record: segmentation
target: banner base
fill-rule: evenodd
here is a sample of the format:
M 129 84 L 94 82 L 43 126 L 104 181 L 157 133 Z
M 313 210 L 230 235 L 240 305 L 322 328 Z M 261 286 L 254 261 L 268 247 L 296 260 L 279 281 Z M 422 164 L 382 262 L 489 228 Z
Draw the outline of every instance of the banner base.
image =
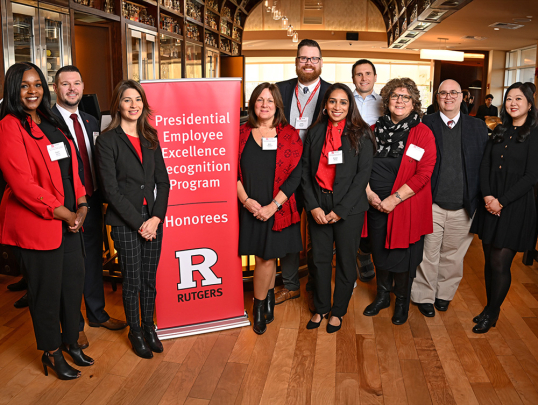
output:
M 156 332 L 160 340 L 162 340 L 183 337 L 200 334 L 213 332 L 246 326 L 250 326 L 246 310 L 243 315 L 238 317 L 229 318 L 217 321 L 208 322 L 184 326 L 161 329 L 157 328 Z

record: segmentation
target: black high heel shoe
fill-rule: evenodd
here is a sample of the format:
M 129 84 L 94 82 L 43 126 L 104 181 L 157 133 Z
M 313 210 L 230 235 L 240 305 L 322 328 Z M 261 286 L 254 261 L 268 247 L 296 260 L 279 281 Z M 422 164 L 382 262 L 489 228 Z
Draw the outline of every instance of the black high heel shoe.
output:
M 145 340 L 152 352 L 161 353 L 164 351 L 163 346 L 156 333 L 154 324 L 148 326 L 144 324 L 143 327 L 143 335 Z
M 48 376 L 48 367 L 54 370 L 58 378 L 62 380 L 69 380 L 76 379 L 80 377 L 80 371 L 75 369 L 68 364 L 64 358 L 61 350 L 59 349 L 54 352 L 55 353 L 44 352 L 42 358 L 42 362 L 44 369 L 45 375 Z M 54 363 L 52 362 L 51 357 L 54 359 Z
M 498 315 L 495 317 L 491 315 L 487 314 L 484 314 L 478 323 L 473 327 L 472 331 L 477 334 L 480 334 L 487 333 L 491 327 L 495 327 L 498 319 Z
M 264 309 L 265 300 L 259 300 L 254 297 L 253 312 L 253 330 L 256 334 L 260 335 L 266 332 L 267 328 L 266 325 L 266 321 Z
M 266 298 L 264 302 L 264 312 L 266 321 L 266 325 L 267 324 L 271 323 L 274 319 L 275 296 L 274 288 L 268 290 L 268 293 Z
M 143 335 L 141 331 L 134 331 L 131 329 L 128 334 L 128 337 L 132 345 L 134 351 L 138 356 L 142 358 L 149 359 L 153 357 L 153 353 L 146 343 L 144 339 Z
M 94 364 L 94 360 L 90 357 L 84 354 L 80 346 L 76 343 L 68 345 L 63 343 L 60 350 L 64 351 L 70 355 L 74 363 L 78 366 L 84 367 L 85 366 L 90 366 Z
M 485 314 L 487 310 L 487 306 L 486 306 L 481 313 L 473 318 L 473 321 L 475 324 L 480 322 L 480 321 Z
M 323 315 L 324 314 L 317 314 L 320 315 L 320 319 L 319 322 L 315 322 L 311 320 L 310 319 L 306 327 L 308 329 L 314 329 L 319 328 L 319 327 L 321 323 L 324 318 L 327 318 L 327 314 Z
M 342 317 L 333 315 L 330 317 L 334 317 L 339 319 L 340 320 L 340 324 L 337 326 L 331 325 L 330 322 L 327 324 L 327 329 L 326 327 L 327 333 L 334 333 L 340 330 L 342 325 Z

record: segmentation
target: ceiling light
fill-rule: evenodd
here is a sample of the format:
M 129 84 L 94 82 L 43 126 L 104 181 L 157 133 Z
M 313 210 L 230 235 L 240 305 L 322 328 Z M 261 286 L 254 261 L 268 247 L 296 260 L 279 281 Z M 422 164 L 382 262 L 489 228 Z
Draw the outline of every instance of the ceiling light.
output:
M 484 54 L 472 53 L 464 53 L 464 57 L 467 59 L 484 59 L 485 57 L 485 55 Z
M 499 31 L 501 29 L 499 28 L 494 28 L 494 30 Z
M 458 61 L 460 62 L 464 60 L 464 52 L 461 52 L 448 50 L 436 49 L 438 50 L 430 49 L 421 49 L 420 54 L 420 58 L 423 59 L 444 60 L 447 61 Z
M 293 33 L 292 42 L 297 43 L 298 41 L 298 32 L 296 31 Z

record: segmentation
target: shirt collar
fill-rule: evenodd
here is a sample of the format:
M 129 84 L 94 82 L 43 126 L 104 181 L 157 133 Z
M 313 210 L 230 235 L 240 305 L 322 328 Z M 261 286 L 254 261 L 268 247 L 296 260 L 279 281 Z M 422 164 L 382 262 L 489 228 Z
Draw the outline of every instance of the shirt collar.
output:
M 444 124 L 448 126 L 448 121 L 452 120 L 453 121 L 455 126 L 458 122 L 460 118 L 461 112 L 458 112 L 458 113 L 455 117 L 451 119 L 449 118 L 441 112 L 440 113 L 441 119 L 443 120 Z
M 56 106 L 59 111 L 66 122 L 68 122 L 68 117 L 70 120 L 70 117 L 73 113 L 70 112 L 63 107 L 56 103 Z M 77 106 L 77 109 L 75 113 L 80 119 L 80 117 L 79 110 Z
M 303 88 L 308 87 L 309 91 L 309 93 L 312 93 L 314 89 L 315 89 L 320 80 L 319 76 L 318 78 L 315 82 L 308 86 L 305 86 L 298 81 L 298 83 L 299 91 L 304 92 Z
M 380 98 L 379 94 L 376 93 L 374 89 L 371 94 L 366 97 L 367 100 L 370 96 L 371 97 L 375 100 L 377 100 Z M 354 97 L 357 98 L 362 98 L 362 96 L 358 93 L 356 89 L 353 92 Z

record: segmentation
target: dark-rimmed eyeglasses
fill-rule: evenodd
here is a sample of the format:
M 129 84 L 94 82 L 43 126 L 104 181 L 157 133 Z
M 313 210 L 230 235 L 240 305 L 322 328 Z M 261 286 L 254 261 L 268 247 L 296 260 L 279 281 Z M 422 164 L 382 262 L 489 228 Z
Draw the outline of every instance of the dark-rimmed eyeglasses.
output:
M 401 98 L 404 103 L 407 103 L 411 100 L 411 96 L 407 95 L 401 94 L 392 93 L 390 96 L 390 99 L 396 101 L 400 98 Z
M 317 64 L 320 62 L 321 58 L 322 57 L 311 57 L 301 56 L 296 59 L 301 63 L 306 63 L 310 61 L 313 64 Z
M 438 92 L 439 97 L 442 99 L 445 99 L 449 94 L 452 98 L 456 98 L 459 94 L 463 93 L 455 90 L 453 90 L 448 92 L 446 91 L 442 91 Z

